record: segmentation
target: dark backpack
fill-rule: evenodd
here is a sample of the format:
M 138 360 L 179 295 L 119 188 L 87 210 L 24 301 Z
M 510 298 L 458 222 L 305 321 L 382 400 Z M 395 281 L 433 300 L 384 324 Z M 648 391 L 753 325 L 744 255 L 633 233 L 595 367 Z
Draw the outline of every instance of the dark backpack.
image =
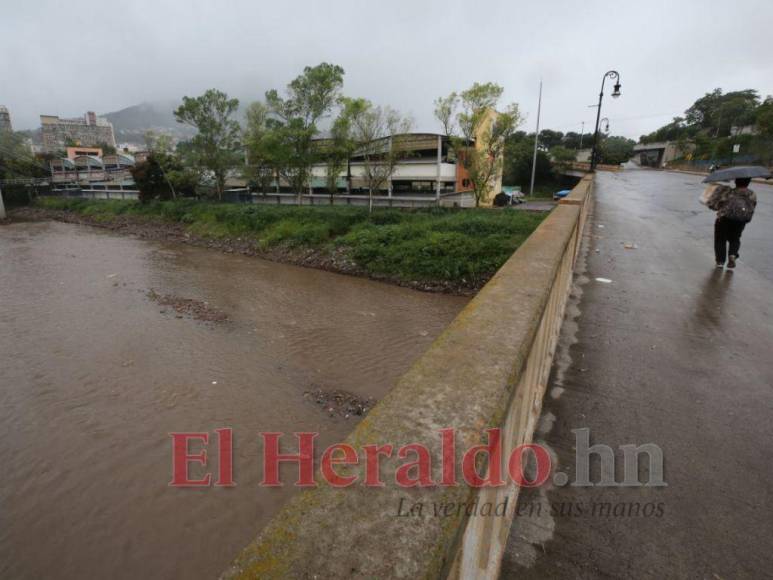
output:
M 751 221 L 754 210 L 753 206 L 749 198 L 743 195 L 736 194 L 730 196 L 722 212 L 723 217 L 731 221 L 746 223 Z

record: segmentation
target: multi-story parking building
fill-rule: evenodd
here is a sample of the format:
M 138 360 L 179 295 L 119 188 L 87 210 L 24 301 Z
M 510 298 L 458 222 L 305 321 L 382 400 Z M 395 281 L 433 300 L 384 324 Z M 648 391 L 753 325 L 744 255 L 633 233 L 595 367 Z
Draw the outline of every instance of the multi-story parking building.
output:
M 95 112 L 88 112 L 82 117 L 67 119 L 49 115 L 40 115 L 43 149 L 47 152 L 54 152 L 63 150 L 68 146 L 73 144 L 84 147 L 92 147 L 102 145 L 107 145 L 115 147 L 116 143 L 112 124 L 104 118 L 96 116 Z

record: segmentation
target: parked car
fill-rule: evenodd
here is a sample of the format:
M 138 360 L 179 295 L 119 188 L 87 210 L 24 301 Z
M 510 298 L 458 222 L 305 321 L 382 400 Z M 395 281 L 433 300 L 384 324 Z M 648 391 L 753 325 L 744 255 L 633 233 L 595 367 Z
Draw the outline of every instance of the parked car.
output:
M 515 186 L 502 186 L 502 193 L 509 197 L 508 205 L 516 205 L 524 202 L 524 194 Z

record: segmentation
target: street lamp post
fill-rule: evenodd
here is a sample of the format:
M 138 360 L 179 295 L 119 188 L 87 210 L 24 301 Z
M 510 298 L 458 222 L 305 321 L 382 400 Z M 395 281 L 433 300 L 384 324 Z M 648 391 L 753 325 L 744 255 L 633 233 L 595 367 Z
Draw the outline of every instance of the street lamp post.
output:
M 604 86 L 606 78 L 616 79 L 612 96 L 614 99 L 620 96 L 620 90 L 621 86 L 619 73 L 614 70 L 610 70 L 603 75 L 599 98 L 599 102 L 597 108 L 597 115 L 595 127 L 591 157 L 590 171 L 594 173 L 597 162 L 597 148 L 599 125 L 601 119 L 600 115 L 603 97 L 604 95 Z

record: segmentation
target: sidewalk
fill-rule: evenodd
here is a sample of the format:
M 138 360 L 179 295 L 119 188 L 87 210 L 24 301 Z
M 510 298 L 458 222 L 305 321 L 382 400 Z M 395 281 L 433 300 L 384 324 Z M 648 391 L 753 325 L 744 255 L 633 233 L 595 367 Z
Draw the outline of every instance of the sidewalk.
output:
M 623 479 L 621 445 L 654 443 L 663 449 L 666 487 L 545 487 L 521 492 L 520 508 L 540 507 L 515 518 L 501 578 L 760 578 L 773 576 L 773 355 L 773 189 L 758 185 L 759 210 L 744 235 L 739 268 L 734 272 L 715 269 L 711 242 L 713 215 L 698 204 L 701 178 L 684 174 L 629 169 L 616 174 L 598 173 L 594 214 L 587 227 L 588 253 L 581 261 L 546 396 L 537 441 L 544 441 L 555 453 L 557 468 L 575 482 L 575 429 L 589 428 L 591 444 L 604 443 L 616 450 L 617 481 Z M 587 507 L 596 503 L 622 504 L 621 514 L 594 515 Z M 646 455 L 639 465 L 640 480 L 647 480 Z M 660 507 L 647 516 L 640 512 L 648 504 Z M 599 480 L 598 465 L 592 464 L 591 481 Z

